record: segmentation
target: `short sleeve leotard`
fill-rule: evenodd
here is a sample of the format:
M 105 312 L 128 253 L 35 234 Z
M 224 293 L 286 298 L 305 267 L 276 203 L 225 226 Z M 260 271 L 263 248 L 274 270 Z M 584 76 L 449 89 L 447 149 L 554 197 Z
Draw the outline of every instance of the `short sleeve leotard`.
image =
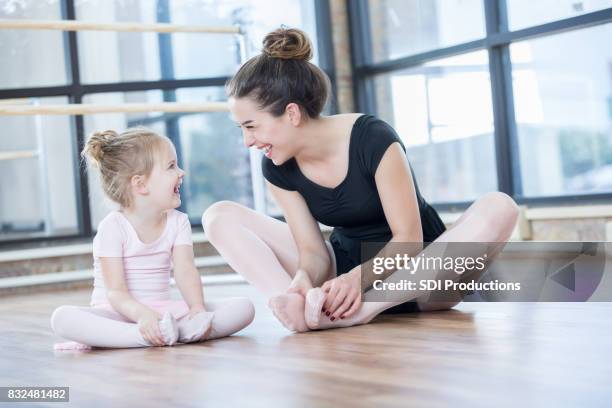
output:
M 285 190 L 298 191 L 303 197 L 313 217 L 320 223 L 334 227 L 330 240 L 336 259 L 336 269 L 338 275 L 345 273 L 362 263 L 361 250 L 361 242 L 387 243 L 393 236 L 385 216 L 374 178 L 378 166 L 384 154 L 390 145 L 396 142 L 406 151 L 402 141 L 392 127 L 385 122 L 371 115 L 361 115 L 354 123 L 350 134 L 348 171 L 344 180 L 334 188 L 325 187 L 313 182 L 302 174 L 294 157 L 278 167 L 264 155 L 262 159 L 262 171 L 265 178 L 271 183 Z M 434 209 L 425 200 L 421 195 L 413 171 L 412 173 L 421 220 L 424 243 L 430 243 L 445 231 L 445 226 Z

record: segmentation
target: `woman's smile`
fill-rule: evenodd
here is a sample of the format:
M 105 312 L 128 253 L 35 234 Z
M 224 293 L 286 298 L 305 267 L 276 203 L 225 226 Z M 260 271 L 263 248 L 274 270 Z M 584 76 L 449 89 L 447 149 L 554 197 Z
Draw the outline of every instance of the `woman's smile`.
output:
M 271 145 L 267 145 L 263 147 L 264 152 L 266 157 L 270 158 L 271 157 L 272 147 Z

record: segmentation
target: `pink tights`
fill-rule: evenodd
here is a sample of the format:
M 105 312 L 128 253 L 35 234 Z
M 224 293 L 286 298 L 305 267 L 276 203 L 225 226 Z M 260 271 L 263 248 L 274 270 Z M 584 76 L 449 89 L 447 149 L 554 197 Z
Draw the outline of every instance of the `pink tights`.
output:
M 146 347 L 151 346 L 142 336 L 139 331 L 138 324 L 130 321 L 116 311 L 98 307 L 85 307 L 66 305 L 56 308 L 51 317 L 51 327 L 56 334 L 75 343 L 65 343 L 56 345 L 56 349 L 86 349 L 91 347 L 114 348 L 123 348 Z M 254 317 L 254 308 L 251 302 L 245 298 L 230 298 L 219 300 L 212 300 L 205 303 L 206 310 L 212 314 L 212 323 L 209 318 L 206 323 L 211 325 L 206 337 L 198 340 L 213 339 L 228 336 L 242 329 L 251 323 Z M 193 324 L 185 314 L 177 320 L 179 334 L 190 329 Z M 179 336 L 178 342 L 190 342 L 192 339 Z

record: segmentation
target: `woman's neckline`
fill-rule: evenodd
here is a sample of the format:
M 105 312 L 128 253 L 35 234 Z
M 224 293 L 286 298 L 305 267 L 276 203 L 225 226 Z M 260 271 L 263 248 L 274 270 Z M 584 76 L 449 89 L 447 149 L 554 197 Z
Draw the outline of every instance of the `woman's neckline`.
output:
M 355 129 L 358 123 L 363 118 L 369 115 L 364 114 L 360 114 L 354 121 L 352 125 L 349 137 L 348 160 L 347 171 L 345 176 L 342 180 L 337 186 L 333 187 L 327 187 L 313 181 L 309 178 L 302 172 L 296 159 L 292 157 L 293 164 L 296 170 L 302 178 L 312 185 L 318 188 L 325 190 L 334 191 L 338 189 L 345 184 L 349 177 L 351 173 L 354 145 L 354 140 Z
M 167 211 L 165 214 L 165 224 L 161 234 L 153 241 L 148 243 L 143 242 L 135 228 L 125 214 L 118 210 L 116 211 L 128 225 L 139 244 L 146 246 L 150 246 L 158 243 L 166 235 L 169 224 L 168 219 L 169 215 Z

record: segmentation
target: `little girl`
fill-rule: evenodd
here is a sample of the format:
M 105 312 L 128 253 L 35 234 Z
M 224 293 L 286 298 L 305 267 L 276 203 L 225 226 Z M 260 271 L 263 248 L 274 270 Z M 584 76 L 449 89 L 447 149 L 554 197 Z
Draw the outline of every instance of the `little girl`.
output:
M 56 349 L 87 349 L 93 347 L 121 348 L 172 345 L 177 342 L 188 343 L 228 336 L 244 328 L 254 319 L 254 307 L 247 298 L 235 298 L 204 302 L 200 276 L 195 266 L 190 223 L 187 215 L 175 210 L 181 203 L 179 192 L 185 172 L 178 167 L 175 148 L 169 139 L 141 127 L 118 134 L 112 130 L 92 134 L 81 155 L 99 169 L 104 193 L 121 208 L 108 214 L 100 223 L 93 244 L 94 268 L 94 286 L 90 307 L 62 306 L 56 309 L 51 316 L 51 325 L 55 333 L 72 341 L 55 345 Z M 169 290 L 170 269 L 174 269 L 174 278 L 184 300 L 171 300 Z

